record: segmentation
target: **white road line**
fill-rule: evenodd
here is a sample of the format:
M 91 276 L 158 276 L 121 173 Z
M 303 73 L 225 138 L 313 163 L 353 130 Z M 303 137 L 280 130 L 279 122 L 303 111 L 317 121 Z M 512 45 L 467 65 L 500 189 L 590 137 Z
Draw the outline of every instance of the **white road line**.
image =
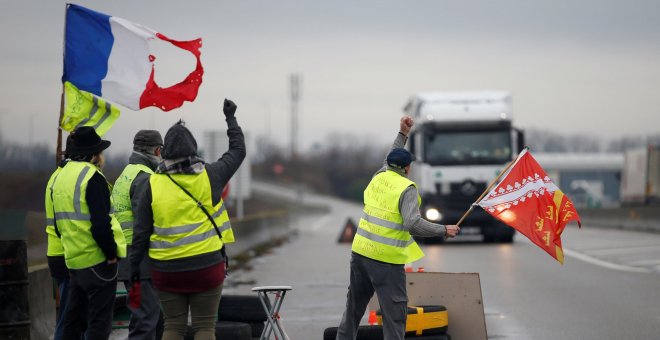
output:
M 644 260 L 631 262 L 628 264 L 635 266 L 657 265 L 660 264 L 660 259 L 650 259 L 648 260 Z
M 570 249 L 563 249 L 564 255 L 592 264 L 602 267 L 610 269 L 622 271 L 644 273 L 648 273 L 653 272 L 646 268 L 635 267 L 607 262 L 590 256 Z
M 316 231 L 322 227 L 329 219 L 332 215 L 328 213 L 329 214 L 327 214 L 319 219 L 317 221 L 313 223 L 310 229 L 313 231 Z
M 650 246 L 633 246 L 622 248 L 599 249 L 595 250 L 587 250 L 590 254 L 605 255 L 622 255 L 640 252 L 649 251 L 647 250 L 658 252 L 660 248 L 658 244 Z

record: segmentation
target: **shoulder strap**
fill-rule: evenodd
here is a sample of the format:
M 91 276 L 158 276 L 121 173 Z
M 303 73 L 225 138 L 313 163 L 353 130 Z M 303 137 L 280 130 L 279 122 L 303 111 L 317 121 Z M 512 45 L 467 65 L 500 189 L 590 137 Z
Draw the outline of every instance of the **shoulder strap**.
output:
M 52 188 L 53 187 L 49 188 L 51 199 L 51 205 L 53 205 L 52 210 L 53 208 L 53 223 L 55 232 L 58 238 L 61 238 L 61 235 L 58 229 L 56 219 L 56 214 L 54 209 L 53 198 L 53 192 Z
M 51 185 L 48 189 L 50 192 L 51 203 L 50 201 L 51 207 L 53 211 L 53 223 L 55 232 L 58 238 L 61 238 L 61 235 L 58 229 L 56 219 L 56 215 L 54 206 L 53 193 L 53 188 L 57 179 L 59 175 L 59 173 L 58 173 L 53 180 L 53 181 Z
M 201 209 L 211 222 L 217 234 L 222 242 L 222 237 L 221 233 L 218 228 L 216 223 L 212 217 L 209 213 L 204 207 L 201 201 L 197 200 L 191 193 L 172 178 L 169 174 L 165 174 L 166 176 L 194 201 L 195 201 L 197 206 Z M 220 251 L 224 257 L 227 258 L 225 247 L 224 244 Z

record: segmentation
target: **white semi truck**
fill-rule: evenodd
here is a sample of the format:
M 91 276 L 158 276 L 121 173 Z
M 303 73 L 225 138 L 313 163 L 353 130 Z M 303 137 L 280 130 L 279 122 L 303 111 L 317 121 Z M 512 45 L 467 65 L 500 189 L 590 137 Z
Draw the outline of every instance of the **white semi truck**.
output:
M 416 121 L 409 137 L 408 148 L 417 158 L 411 169 L 410 177 L 417 183 L 422 199 L 421 216 L 431 221 L 446 224 L 455 224 L 470 206 L 502 170 L 506 164 L 515 158 L 524 145 L 524 133 L 512 125 L 512 111 L 511 96 L 510 92 L 492 91 L 480 91 L 478 92 L 428 92 L 415 94 L 409 100 L 404 108 L 404 112 Z M 476 208 L 461 224 L 461 234 L 482 234 L 485 242 L 512 242 L 516 230 L 495 219 L 480 208 Z M 420 239 L 420 241 L 441 242 L 443 238 Z
M 660 203 L 660 146 L 656 145 L 650 145 L 647 147 L 627 150 L 624 152 L 623 173 L 621 184 L 621 200 L 624 205 L 632 205 L 655 204 Z

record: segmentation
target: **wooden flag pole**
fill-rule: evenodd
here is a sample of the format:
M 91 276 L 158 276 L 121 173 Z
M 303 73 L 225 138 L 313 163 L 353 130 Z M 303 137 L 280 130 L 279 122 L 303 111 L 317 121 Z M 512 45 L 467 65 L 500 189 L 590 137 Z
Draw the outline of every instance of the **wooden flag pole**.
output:
M 516 161 L 517 161 L 518 157 L 517 158 L 511 161 L 504 169 L 489 185 L 485 190 L 463 215 L 460 219 L 456 224 L 458 227 L 462 223 L 467 216 L 472 212 L 474 208 L 481 199 L 491 190 L 494 185 L 496 185 L 503 175 L 507 173 L 507 172 L 513 165 Z

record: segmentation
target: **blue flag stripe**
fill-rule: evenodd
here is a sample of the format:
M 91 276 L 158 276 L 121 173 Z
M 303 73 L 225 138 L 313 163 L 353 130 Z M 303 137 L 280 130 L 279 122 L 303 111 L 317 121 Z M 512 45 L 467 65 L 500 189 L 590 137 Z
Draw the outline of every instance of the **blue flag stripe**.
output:
M 109 20 L 110 16 L 77 5 L 71 4 L 67 7 L 66 24 L 66 36 L 63 81 L 68 81 L 75 85 L 78 89 L 96 94 L 101 97 L 101 82 L 105 77 L 108 71 L 108 61 L 114 41 Z

